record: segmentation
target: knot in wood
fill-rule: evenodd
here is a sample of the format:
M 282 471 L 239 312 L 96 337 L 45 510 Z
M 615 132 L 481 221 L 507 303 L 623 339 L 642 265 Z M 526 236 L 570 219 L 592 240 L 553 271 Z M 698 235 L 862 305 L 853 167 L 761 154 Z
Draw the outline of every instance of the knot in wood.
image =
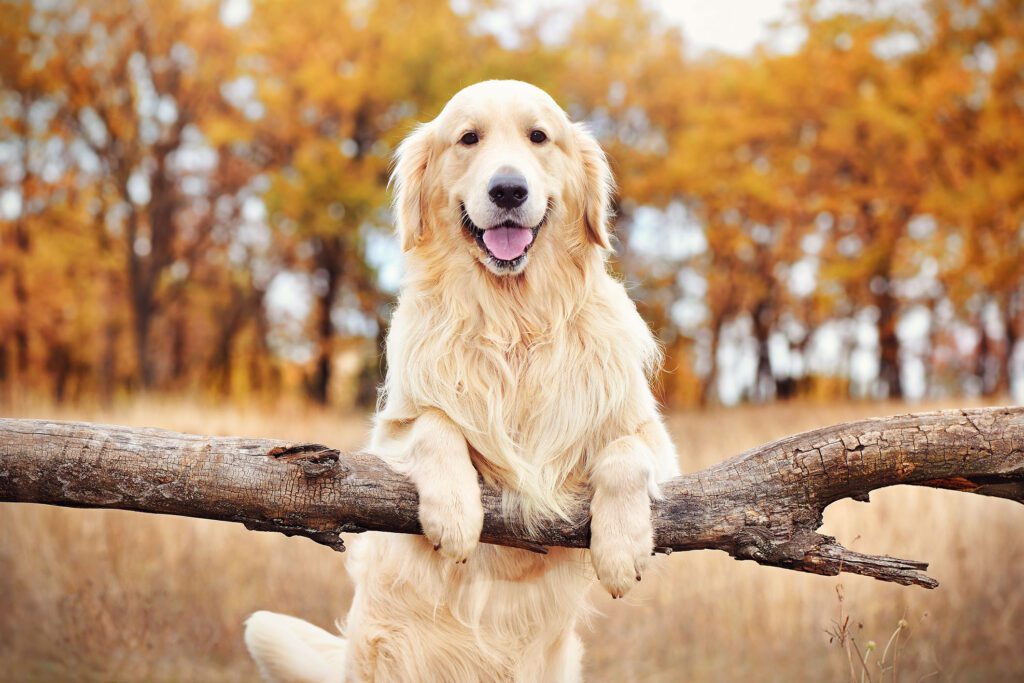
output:
M 738 559 L 748 559 L 760 562 L 771 562 L 778 553 L 771 531 L 763 527 L 749 526 L 744 528 L 736 534 L 736 546 L 733 555 Z
M 335 469 L 340 464 L 340 452 L 319 444 L 302 444 L 291 446 L 282 446 L 271 449 L 268 454 L 278 460 L 294 463 L 300 467 L 307 478 L 315 478 L 320 477 Z

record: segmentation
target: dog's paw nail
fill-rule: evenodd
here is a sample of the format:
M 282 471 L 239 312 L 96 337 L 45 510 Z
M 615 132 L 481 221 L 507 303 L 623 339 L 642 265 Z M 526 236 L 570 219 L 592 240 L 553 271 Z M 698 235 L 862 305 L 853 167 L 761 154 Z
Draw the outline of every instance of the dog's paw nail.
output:
M 441 544 L 439 543 L 435 543 L 433 547 L 434 551 L 439 551 L 441 546 Z
M 639 573 L 636 577 L 636 581 L 639 582 L 642 580 L 641 574 L 640 576 Z

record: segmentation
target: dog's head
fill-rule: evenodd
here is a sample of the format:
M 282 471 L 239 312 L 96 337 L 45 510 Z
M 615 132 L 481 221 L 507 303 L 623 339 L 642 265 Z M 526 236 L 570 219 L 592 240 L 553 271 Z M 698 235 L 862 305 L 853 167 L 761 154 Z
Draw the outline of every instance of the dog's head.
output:
M 607 221 L 612 179 L 605 155 L 591 134 L 573 122 L 545 91 L 519 81 L 486 81 L 466 88 L 452 98 L 435 120 L 418 127 L 399 147 L 393 180 L 397 188 L 396 213 L 403 250 L 415 252 L 420 247 L 433 246 L 473 267 L 475 261 L 497 276 L 522 274 L 530 259 L 557 258 L 584 249 L 610 249 Z

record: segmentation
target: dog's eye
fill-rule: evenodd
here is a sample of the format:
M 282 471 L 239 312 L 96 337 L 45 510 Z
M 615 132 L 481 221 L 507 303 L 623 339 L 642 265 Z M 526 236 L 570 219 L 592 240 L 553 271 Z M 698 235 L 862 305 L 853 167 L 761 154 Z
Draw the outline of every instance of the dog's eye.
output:
M 479 141 L 479 137 L 477 133 L 472 131 L 466 133 L 461 137 L 460 142 L 464 145 L 468 146 L 477 144 Z
M 542 144 L 548 139 L 546 134 L 540 130 L 533 130 L 530 134 L 530 139 L 532 143 L 538 144 Z

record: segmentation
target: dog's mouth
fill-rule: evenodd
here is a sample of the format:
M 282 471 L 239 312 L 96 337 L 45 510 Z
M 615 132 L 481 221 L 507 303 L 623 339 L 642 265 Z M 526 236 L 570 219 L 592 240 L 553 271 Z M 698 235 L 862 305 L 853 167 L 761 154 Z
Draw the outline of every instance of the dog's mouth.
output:
M 549 213 L 547 209 L 540 221 L 534 227 L 528 227 L 510 219 L 501 222 L 485 229 L 478 227 L 470 218 L 464 204 L 460 204 L 461 219 L 463 227 L 475 240 L 478 245 L 488 256 L 490 261 L 498 268 L 504 270 L 514 270 L 523 263 L 529 250 L 534 243 L 538 233 L 546 222 Z

